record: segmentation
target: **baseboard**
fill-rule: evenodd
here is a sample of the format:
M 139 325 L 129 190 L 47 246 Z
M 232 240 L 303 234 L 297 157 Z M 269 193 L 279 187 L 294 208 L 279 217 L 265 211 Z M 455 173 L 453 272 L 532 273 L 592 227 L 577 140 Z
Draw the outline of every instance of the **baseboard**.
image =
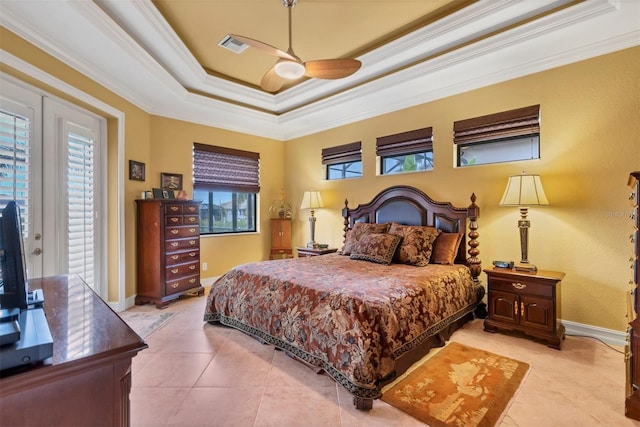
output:
M 624 332 L 603 328 L 591 325 L 564 320 L 562 320 L 562 323 L 565 327 L 567 335 L 585 336 L 601 340 L 610 345 L 622 347 L 626 345 L 627 334 Z
M 201 285 L 204 287 L 209 287 L 221 276 L 211 276 L 213 277 L 201 278 Z

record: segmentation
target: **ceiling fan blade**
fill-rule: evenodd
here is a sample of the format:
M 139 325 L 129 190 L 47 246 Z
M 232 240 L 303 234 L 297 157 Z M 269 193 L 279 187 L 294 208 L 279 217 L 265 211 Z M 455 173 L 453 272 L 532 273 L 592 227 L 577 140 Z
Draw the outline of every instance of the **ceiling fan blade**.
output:
M 284 83 L 284 79 L 277 75 L 275 71 L 275 67 L 273 67 L 268 71 L 266 72 L 262 78 L 260 85 L 262 89 L 268 92 L 276 92 L 282 87 Z
M 338 79 L 346 77 L 356 72 L 361 66 L 361 61 L 354 59 L 324 59 L 305 62 L 305 75 L 308 77 L 323 79 Z
M 229 36 L 241 42 L 271 55 L 295 61 L 298 61 L 298 59 L 288 53 L 270 45 L 257 40 L 252 39 L 244 36 L 229 34 Z

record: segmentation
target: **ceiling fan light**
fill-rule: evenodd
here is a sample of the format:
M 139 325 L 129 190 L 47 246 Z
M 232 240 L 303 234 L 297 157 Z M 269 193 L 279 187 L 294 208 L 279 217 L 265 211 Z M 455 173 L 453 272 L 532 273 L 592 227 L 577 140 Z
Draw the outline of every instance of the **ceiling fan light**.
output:
M 298 62 L 293 61 L 285 59 L 280 59 L 276 64 L 274 68 L 277 75 L 285 79 L 292 80 L 297 79 L 301 77 L 305 74 L 305 69 L 304 65 Z

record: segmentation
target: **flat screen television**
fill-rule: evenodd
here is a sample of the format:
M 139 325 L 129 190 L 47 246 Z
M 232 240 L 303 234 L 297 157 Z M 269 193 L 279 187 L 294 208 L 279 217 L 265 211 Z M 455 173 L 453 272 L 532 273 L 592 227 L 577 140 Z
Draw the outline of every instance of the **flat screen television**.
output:
M 15 201 L 9 201 L 2 211 L 2 216 L 0 219 L 0 263 L 2 283 L 0 295 L 0 308 L 5 309 L 19 308 L 21 311 L 27 309 L 28 303 L 28 291 L 26 267 L 24 255 L 24 249 L 22 233 L 20 209 Z

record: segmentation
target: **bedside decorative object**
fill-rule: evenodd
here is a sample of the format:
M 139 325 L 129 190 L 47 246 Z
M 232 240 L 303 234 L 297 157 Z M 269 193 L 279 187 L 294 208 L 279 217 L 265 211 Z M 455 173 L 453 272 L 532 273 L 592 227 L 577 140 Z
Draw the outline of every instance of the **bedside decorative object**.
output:
M 272 202 L 269 209 L 270 217 L 274 219 L 277 218 L 286 218 L 291 219 L 293 216 L 292 206 L 286 199 L 286 195 L 284 191 L 285 190 L 281 190 L 280 197 Z
M 560 314 L 560 298 L 559 286 L 566 273 L 562 272 L 538 270 L 537 272 L 526 272 L 503 268 L 483 269 L 488 276 L 487 291 L 487 298 L 489 309 L 488 318 L 484 320 L 484 330 L 488 332 L 494 332 L 499 329 L 519 331 L 547 342 L 548 346 L 559 350 L 565 335 L 565 328 L 559 320 Z
M 316 218 L 314 215 L 314 210 L 318 208 L 324 208 L 321 196 L 319 191 L 313 190 L 304 192 L 303 198 L 300 209 L 310 209 L 311 211 L 309 219 L 310 227 L 310 241 L 305 245 L 309 248 L 316 248 L 315 235 L 315 226 Z
M 338 248 L 329 248 L 328 245 L 322 245 L 325 246 L 321 248 L 319 244 L 317 248 L 303 247 L 296 247 L 296 249 L 300 258 L 304 257 L 319 256 L 331 253 L 337 252 Z
M 528 256 L 528 230 L 530 226 L 530 222 L 527 218 L 528 206 L 541 205 L 548 205 L 549 203 L 544 192 L 539 175 L 524 174 L 509 177 L 506 189 L 499 204 L 502 206 L 519 206 L 521 217 L 517 224 L 520 231 L 521 255 L 521 262 L 515 265 L 516 270 L 527 271 L 536 271 L 537 269 L 535 265 L 529 263 Z

